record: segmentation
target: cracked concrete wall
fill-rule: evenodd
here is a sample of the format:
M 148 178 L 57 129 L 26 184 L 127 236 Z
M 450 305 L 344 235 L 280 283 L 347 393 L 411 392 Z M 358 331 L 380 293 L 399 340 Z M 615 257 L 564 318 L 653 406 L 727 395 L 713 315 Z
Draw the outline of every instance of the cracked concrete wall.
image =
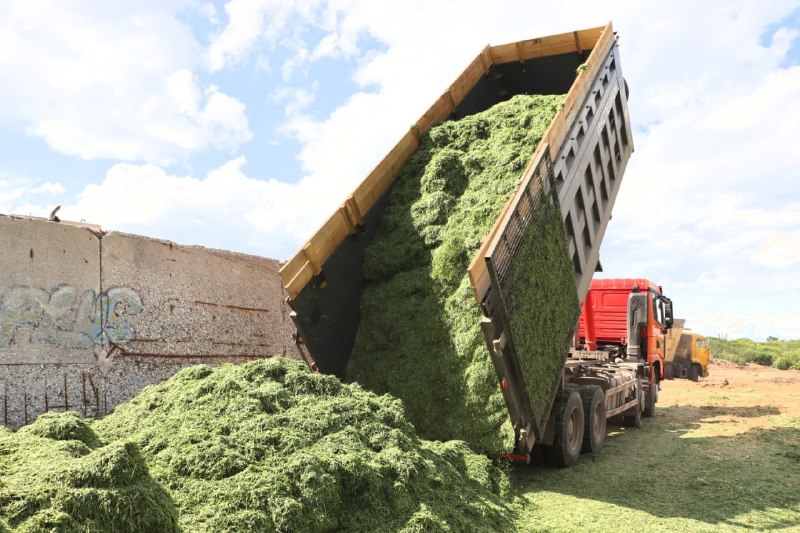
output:
M 276 355 L 296 356 L 284 293 L 278 274 L 280 262 L 270 259 L 118 233 L 106 233 L 76 225 L 0 215 L 0 417 L 0 421 L 12 426 L 23 425 L 47 410 L 72 410 L 90 416 L 103 413 L 138 393 L 144 386 L 164 380 L 185 366 L 201 363 L 239 362 Z

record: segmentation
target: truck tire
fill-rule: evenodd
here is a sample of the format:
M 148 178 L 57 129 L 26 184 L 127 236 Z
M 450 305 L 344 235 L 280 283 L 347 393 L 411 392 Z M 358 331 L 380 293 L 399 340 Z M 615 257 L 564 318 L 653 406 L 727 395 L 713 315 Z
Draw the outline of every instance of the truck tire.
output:
M 699 370 L 697 365 L 693 364 L 691 364 L 688 370 L 688 379 L 694 382 L 697 382 L 699 378 Z
M 655 412 L 658 394 L 658 383 L 650 383 L 646 390 L 645 401 L 645 405 L 642 414 L 645 417 L 651 417 L 655 416 Z
M 575 389 L 565 389 L 559 393 L 553 405 L 554 427 L 554 436 L 553 443 L 545 449 L 550 464 L 560 467 L 566 467 L 573 466 L 578 461 L 583 441 L 584 421 L 583 407 L 580 394 Z
M 641 378 L 637 378 L 636 390 L 637 398 L 637 405 L 636 405 L 627 411 L 624 417 L 624 424 L 628 427 L 633 427 L 637 428 L 641 427 L 642 405 L 641 382 Z
M 671 363 L 666 363 L 665 366 L 664 371 L 665 379 L 670 380 L 674 379 L 675 377 L 675 368 L 673 364 Z
M 605 393 L 601 387 L 594 385 L 581 386 L 579 390 L 582 400 L 584 416 L 584 427 L 583 442 L 581 452 L 586 453 L 599 454 L 602 450 L 606 434 L 606 416 Z

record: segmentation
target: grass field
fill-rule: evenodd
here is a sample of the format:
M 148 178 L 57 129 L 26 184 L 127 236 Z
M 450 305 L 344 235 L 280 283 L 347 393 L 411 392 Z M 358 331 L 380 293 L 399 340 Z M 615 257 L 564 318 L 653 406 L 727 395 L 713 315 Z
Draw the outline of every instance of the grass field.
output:
M 711 366 L 710 377 L 695 383 L 683 379 L 664 382 L 655 418 L 645 419 L 641 429 L 628 429 L 611 424 L 604 451 L 599 456 L 583 455 L 578 465 L 570 469 L 515 465 L 512 475 L 524 505 L 517 524 L 518 531 L 723 531 L 800 530 L 800 372 L 750 365 L 742 367 L 723 361 Z

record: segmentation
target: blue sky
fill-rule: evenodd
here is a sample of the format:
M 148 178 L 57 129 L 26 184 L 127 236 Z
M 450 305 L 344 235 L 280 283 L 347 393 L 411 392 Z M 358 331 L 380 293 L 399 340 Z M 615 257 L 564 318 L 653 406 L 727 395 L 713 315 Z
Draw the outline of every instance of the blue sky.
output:
M 661 284 L 691 328 L 710 335 L 800 338 L 800 156 L 800 1 L 498 1 L 490 9 L 485 1 L 436 2 L 412 0 L 401 3 L 360 0 L 236 0 L 212 2 L 189 0 L 126 2 L 0 0 L 0 99 L 0 213 L 43 216 L 60 203 L 62 218 L 99 224 L 104 228 L 282 259 L 289 258 L 484 46 L 601 25 L 611 19 L 619 34 L 622 67 L 631 89 L 630 107 L 635 147 L 601 252 L 606 277 L 648 277 Z

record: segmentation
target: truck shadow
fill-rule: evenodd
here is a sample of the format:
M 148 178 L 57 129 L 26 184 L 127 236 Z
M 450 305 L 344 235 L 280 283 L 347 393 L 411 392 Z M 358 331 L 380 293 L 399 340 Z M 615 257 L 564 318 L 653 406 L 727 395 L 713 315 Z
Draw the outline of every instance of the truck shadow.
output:
M 513 477 L 521 496 L 535 504 L 541 490 L 643 511 L 656 517 L 693 519 L 714 526 L 732 526 L 759 530 L 800 526 L 800 420 L 788 419 L 790 424 L 774 427 L 775 422 L 756 420 L 762 416 L 779 414 L 779 409 L 769 406 L 730 407 L 681 405 L 659 409 L 655 418 L 645 419 L 640 429 L 630 429 L 611 423 L 603 452 L 597 456 L 583 455 L 578 465 L 568 470 L 536 465 L 513 467 Z

